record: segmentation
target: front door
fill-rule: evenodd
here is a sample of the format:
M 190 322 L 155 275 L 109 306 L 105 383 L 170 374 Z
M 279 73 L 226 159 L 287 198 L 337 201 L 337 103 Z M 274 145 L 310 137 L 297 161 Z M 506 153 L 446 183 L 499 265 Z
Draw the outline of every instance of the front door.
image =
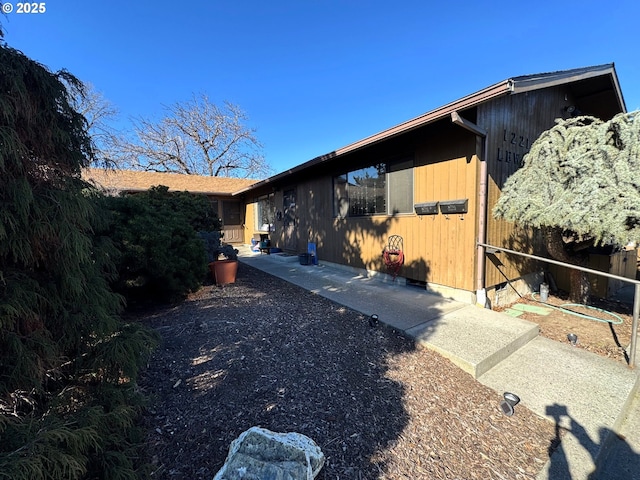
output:
M 242 209 L 242 205 L 240 201 L 232 200 L 223 200 L 222 204 L 223 238 L 223 242 L 233 244 L 242 243 L 244 239 L 244 235 Z
M 298 251 L 297 225 L 298 223 L 297 210 L 297 201 L 296 188 L 288 189 L 283 191 L 283 220 L 284 250 Z

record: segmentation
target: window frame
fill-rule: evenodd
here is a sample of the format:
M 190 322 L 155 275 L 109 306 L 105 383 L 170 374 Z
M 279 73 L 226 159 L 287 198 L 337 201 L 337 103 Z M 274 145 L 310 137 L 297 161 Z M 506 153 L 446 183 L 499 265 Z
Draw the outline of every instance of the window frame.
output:
M 414 175 L 415 169 L 414 154 L 401 156 L 385 162 L 376 162 L 364 167 L 350 169 L 332 177 L 333 213 L 334 218 L 338 218 L 404 215 L 413 214 L 415 180 Z M 372 188 L 382 188 L 384 192 L 384 212 L 377 210 L 377 201 L 373 212 L 364 211 L 370 209 L 368 203 L 364 209 L 360 208 L 363 213 L 354 212 L 354 208 L 349 190 L 353 188 L 352 174 L 359 172 L 365 172 L 371 169 L 375 169 L 379 172 L 384 168 L 383 185 L 377 185 Z M 410 182 L 410 188 L 406 188 L 408 196 L 404 201 L 396 199 L 395 203 L 408 203 L 405 207 L 407 211 L 391 211 L 395 205 L 392 205 L 392 196 L 393 182 L 402 182 L 406 183 Z M 358 197 L 361 204 L 363 198 L 368 202 L 370 198 L 377 198 L 374 191 L 373 197 L 366 192 Z M 404 170 L 410 170 L 410 177 L 400 175 Z
M 255 201 L 256 205 L 255 214 L 255 219 L 256 231 L 261 232 L 271 232 L 275 231 L 276 212 L 275 199 L 275 195 L 273 192 L 268 194 L 257 197 Z M 267 212 L 267 216 L 263 215 L 264 204 L 267 204 L 267 208 L 271 212 Z M 262 228 L 266 225 L 268 228 Z M 266 223 L 262 221 L 266 219 Z

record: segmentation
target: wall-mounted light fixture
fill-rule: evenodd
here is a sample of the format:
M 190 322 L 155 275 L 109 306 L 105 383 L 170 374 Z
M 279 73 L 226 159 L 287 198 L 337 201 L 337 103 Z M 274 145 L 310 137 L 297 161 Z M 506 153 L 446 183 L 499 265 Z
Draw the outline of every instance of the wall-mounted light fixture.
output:
M 574 105 L 569 105 L 571 106 L 564 107 L 564 109 L 565 113 L 569 115 L 571 117 L 581 116 L 582 112 Z

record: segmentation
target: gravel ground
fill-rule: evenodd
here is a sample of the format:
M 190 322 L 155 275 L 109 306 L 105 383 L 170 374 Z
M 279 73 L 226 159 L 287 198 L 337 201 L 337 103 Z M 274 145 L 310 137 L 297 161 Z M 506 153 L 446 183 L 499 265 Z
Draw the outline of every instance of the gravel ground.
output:
M 225 287 L 206 286 L 182 304 L 146 315 L 142 320 L 162 334 L 163 342 L 139 381 L 151 400 L 143 419 L 147 432 L 147 452 L 153 479 L 212 479 L 225 460 L 230 442 L 249 427 L 257 425 L 279 432 L 297 431 L 311 437 L 321 448 L 327 460 L 317 479 L 534 479 L 558 441 L 552 424 L 519 405 L 513 417 L 503 416 L 498 405 L 503 396 L 482 385 L 435 352 L 416 348 L 413 342 L 386 326 L 370 326 L 366 316 L 241 263 L 236 283 Z

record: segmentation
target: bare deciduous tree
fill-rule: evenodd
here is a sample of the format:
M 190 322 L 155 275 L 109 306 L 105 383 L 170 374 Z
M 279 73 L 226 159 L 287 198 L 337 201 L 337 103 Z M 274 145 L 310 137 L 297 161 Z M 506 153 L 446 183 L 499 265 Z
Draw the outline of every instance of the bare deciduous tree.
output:
M 146 170 L 212 176 L 247 177 L 257 178 L 268 175 L 271 171 L 261 153 L 262 147 L 255 135 L 255 131 L 244 125 L 248 116 L 237 106 L 226 101 L 222 108 L 212 103 L 204 93 L 184 103 L 178 103 L 166 108 L 166 115 L 158 121 L 141 118 L 134 121 L 135 139 L 121 141 L 119 147 L 123 163 L 128 163 L 129 166 Z
M 78 93 L 74 95 L 71 102 L 74 109 L 84 117 L 87 123 L 87 129 L 95 150 L 95 157 L 93 163 L 105 167 L 113 167 L 118 165 L 116 146 L 120 143 L 118 139 L 119 134 L 113 124 L 117 119 L 119 113 L 116 107 L 107 99 L 90 83 L 83 83 L 84 88 L 82 93 Z

